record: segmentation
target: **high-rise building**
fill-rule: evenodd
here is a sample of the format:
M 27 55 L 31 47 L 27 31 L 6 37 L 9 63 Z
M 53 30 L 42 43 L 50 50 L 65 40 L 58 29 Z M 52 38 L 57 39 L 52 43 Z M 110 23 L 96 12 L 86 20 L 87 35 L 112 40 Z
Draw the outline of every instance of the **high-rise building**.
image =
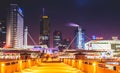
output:
M 23 36 L 24 22 L 24 17 L 22 9 L 16 4 L 10 4 L 10 7 L 8 12 L 7 23 L 7 32 L 6 41 L 6 45 L 7 47 L 16 48 L 23 48 Z
M 0 19 L 0 47 L 4 47 L 6 43 L 6 23 L 5 19 Z
M 76 32 L 76 39 L 75 48 L 80 49 L 84 49 L 85 41 L 85 30 L 79 27 L 76 31 L 75 34 Z
M 62 45 L 62 33 L 59 31 L 55 31 L 53 34 L 53 47 L 56 47 L 60 45 L 61 43 Z
M 63 40 L 63 46 L 67 49 L 71 49 L 72 43 L 71 38 L 67 38 Z
M 50 26 L 49 17 L 44 15 L 43 15 L 40 20 L 40 31 L 39 44 L 42 45 L 47 45 L 49 48 L 50 44 Z

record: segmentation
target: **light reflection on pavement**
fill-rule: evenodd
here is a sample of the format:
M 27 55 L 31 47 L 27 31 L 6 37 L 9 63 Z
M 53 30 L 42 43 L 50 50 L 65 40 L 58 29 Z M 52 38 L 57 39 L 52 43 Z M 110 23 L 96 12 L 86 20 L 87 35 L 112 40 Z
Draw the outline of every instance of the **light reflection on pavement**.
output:
M 81 71 L 77 69 L 72 67 L 72 66 L 67 65 L 63 63 L 43 63 L 39 66 L 34 66 L 30 68 L 25 68 L 27 69 L 22 70 L 22 72 L 14 72 L 17 73 L 84 73 L 82 72 Z

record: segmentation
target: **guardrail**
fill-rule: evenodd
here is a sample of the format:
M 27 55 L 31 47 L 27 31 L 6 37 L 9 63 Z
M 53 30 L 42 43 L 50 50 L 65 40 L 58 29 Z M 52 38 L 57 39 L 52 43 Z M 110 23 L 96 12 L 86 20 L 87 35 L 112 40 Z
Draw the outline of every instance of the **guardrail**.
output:
M 40 65 L 41 63 L 41 59 L 28 59 L 26 60 L 17 60 L 4 62 L 0 62 L 0 73 L 8 73 L 19 72 L 26 68 L 28 68 L 35 65 Z
M 87 60 L 75 59 L 71 59 L 67 58 L 63 60 L 63 62 L 69 65 L 79 69 L 86 73 L 120 73 L 120 65 L 116 65 L 101 63 L 100 62 L 93 60 Z

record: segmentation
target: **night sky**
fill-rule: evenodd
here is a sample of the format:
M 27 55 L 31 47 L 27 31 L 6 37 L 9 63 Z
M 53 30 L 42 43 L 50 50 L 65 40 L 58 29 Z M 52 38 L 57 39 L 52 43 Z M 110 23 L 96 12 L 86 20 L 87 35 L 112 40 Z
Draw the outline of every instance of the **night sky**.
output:
M 40 25 L 40 17 L 42 14 L 42 8 L 45 8 L 45 15 L 47 15 L 50 17 L 51 31 L 51 36 L 53 32 L 53 31 L 58 30 L 62 32 L 63 34 L 63 38 L 69 38 L 70 36 L 71 40 L 74 36 L 74 31 L 76 28 L 77 27 L 72 27 L 68 26 L 68 23 L 72 23 L 70 22 L 77 24 L 81 27 L 86 30 L 86 36 L 90 38 L 89 41 L 91 38 L 91 36 L 95 35 L 99 37 L 104 37 L 104 39 L 111 39 L 112 36 L 116 36 L 120 37 L 120 0 L 13 0 L 15 1 L 7 0 L 1 0 L 0 3 L 0 18 L 5 18 L 6 16 L 7 6 L 8 6 L 10 2 L 17 2 L 22 8 L 24 12 L 25 25 L 27 25 L 29 29 L 29 32 L 33 38 L 36 42 L 37 44 L 38 42 L 39 33 Z M 31 44 L 33 44 L 29 42 L 31 41 L 28 42 Z

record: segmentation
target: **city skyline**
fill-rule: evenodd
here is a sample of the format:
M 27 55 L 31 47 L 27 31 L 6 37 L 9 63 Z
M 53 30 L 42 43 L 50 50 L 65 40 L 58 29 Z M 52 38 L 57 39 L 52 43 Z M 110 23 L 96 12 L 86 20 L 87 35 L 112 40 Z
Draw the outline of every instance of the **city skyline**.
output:
M 79 24 L 82 28 L 86 30 L 86 35 L 92 39 L 91 37 L 92 35 L 101 36 L 99 37 L 103 36 L 106 39 L 111 39 L 112 36 L 120 36 L 119 32 L 120 32 L 119 28 L 120 26 L 120 8 L 119 10 L 120 4 L 119 6 L 120 1 L 118 0 L 115 1 L 111 0 L 97 0 L 99 1 L 91 0 L 92 1 L 86 0 L 70 0 L 72 1 L 66 0 L 67 1 L 61 0 L 52 0 L 54 1 L 43 0 L 39 1 L 39 0 L 32 1 L 32 0 L 27 1 L 19 0 L 21 1 L 15 0 L 13 1 L 16 1 L 21 6 L 24 12 L 25 18 L 25 25 L 29 26 L 28 27 L 28 30 L 31 35 L 36 42 L 38 43 L 40 22 L 40 17 L 42 14 L 42 8 L 45 8 L 45 14 L 49 16 L 50 18 L 51 29 L 51 34 L 56 30 L 58 30 L 62 32 L 63 33 L 63 37 L 65 38 L 69 37 L 73 38 L 74 37 L 74 33 L 75 27 L 70 27 L 66 25 L 71 22 L 74 23 Z M 3 1 L 5 0 L 2 0 L 0 4 L 0 10 L 1 8 L 0 14 L 0 18 L 5 17 L 6 15 L 7 5 L 10 3 L 9 0 Z

